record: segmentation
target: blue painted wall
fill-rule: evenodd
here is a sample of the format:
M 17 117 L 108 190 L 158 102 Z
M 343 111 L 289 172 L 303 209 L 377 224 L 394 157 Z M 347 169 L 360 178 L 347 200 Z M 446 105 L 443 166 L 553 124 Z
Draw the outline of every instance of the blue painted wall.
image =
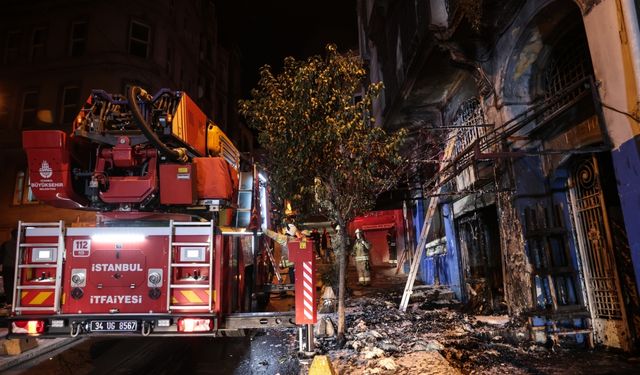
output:
M 459 300 L 462 300 L 461 280 L 459 250 L 458 249 L 453 216 L 450 204 L 442 204 L 442 211 L 446 240 L 446 254 L 432 257 L 423 257 L 419 273 L 421 281 L 427 285 L 434 285 L 436 280 L 436 274 L 440 284 L 449 286 Z
M 460 251 L 459 251 L 452 210 L 451 208 L 451 204 L 444 204 L 442 207 L 443 220 L 445 228 L 445 232 L 447 243 L 447 252 L 445 255 L 437 258 L 444 258 L 443 260 L 445 264 L 442 268 L 442 272 L 441 283 L 446 284 L 442 281 L 446 279 L 446 283 L 452 290 L 458 299 L 462 300 L 462 285 L 460 265 Z
M 422 200 L 418 200 L 415 209 L 413 219 L 414 228 L 414 232 L 415 238 L 413 239 L 414 243 L 414 246 L 418 246 L 420 235 L 424 221 L 425 212 L 424 211 L 424 204 Z M 423 257 L 417 276 L 418 279 L 424 283 L 429 285 L 427 279 L 428 281 L 428 276 L 426 272 L 425 261 L 425 257 Z
M 612 158 L 616 175 L 618 192 L 623 212 L 626 230 L 628 238 L 636 281 L 636 284 L 640 291 L 640 135 L 622 144 L 617 150 L 612 151 Z
M 570 258 L 569 262 L 575 271 L 579 270 L 577 247 L 572 234 L 572 224 L 569 209 L 567 186 L 568 171 L 562 167 L 555 170 L 553 175 L 549 177 L 545 176 L 542 166 L 542 159 L 537 157 L 525 157 L 516 161 L 514 167 L 516 183 L 515 205 L 520 217 L 524 236 L 526 232 L 525 209 L 530 208 L 535 209 L 538 204 L 545 206 L 552 210 L 554 205 L 559 205 L 562 209 L 562 220 L 566 229 L 565 244 L 568 248 Z M 552 301 L 546 301 L 542 292 L 546 289 L 548 295 L 550 286 L 545 278 L 535 278 L 534 282 L 537 289 L 536 303 L 542 308 Z M 568 291 L 568 300 L 572 303 L 584 304 L 580 278 L 574 278 L 573 283 L 574 289 Z M 529 245 L 525 238 L 525 253 L 531 258 Z

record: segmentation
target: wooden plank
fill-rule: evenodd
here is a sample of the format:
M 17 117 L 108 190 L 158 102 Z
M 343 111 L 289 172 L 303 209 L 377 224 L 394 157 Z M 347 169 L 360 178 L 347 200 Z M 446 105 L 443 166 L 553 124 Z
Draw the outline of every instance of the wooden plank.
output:
M 38 343 L 36 339 L 31 337 L 27 337 L 29 338 L 11 339 L 5 340 L 3 344 L 4 349 L 7 355 L 12 356 L 16 356 L 21 354 L 26 351 L 37 347 Z

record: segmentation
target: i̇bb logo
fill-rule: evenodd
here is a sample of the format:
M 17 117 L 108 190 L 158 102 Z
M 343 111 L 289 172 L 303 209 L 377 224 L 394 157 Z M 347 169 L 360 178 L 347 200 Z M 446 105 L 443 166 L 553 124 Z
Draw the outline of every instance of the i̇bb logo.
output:
M 53 172 L 49 164 L 46 160 L 43 160 L 41 165 L 39 169 L 39 172 L 42 178 L 47 179 L 51 177 L 53 173 Z

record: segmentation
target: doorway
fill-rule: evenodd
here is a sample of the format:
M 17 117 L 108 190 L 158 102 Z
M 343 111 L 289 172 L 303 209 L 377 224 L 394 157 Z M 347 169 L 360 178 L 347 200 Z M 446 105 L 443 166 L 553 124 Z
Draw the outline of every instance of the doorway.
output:
M 466 285 L 465 292 L 467 307 L 475 313 L 493 313 L 505 310 L 502 262 L 496 205 L 491 205 L 458 218 L 457 223 L 462 259 L 463 277 Z

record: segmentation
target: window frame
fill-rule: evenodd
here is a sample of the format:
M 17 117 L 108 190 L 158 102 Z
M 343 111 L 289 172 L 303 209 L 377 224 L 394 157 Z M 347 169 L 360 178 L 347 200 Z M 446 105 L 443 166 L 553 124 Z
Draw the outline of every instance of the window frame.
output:
M 152 37 L 151 34 L 152 30 L 150 25 L 145 23 L 138 20 L 131 20 L 129 24 L 128 41 L 128 49 L 127 47 L 128 54 L 134 56 L 146 59 L 150 58 L 151 46 L 151 41 Z M 134 25 L 142 26 L 147 29 L 147 41 L 139 39 L 133 36 Z M 132 53 L 132 47 L 133 43 L 139 43 L 145 45 L 145 52 L 146 52 L 144 57 L 134 53 Z
M 29 52 L 29 61 L 33 62 L 38 59 L 46 57 L 47 33 L 47 27 L 37 27 L 32 30 L 31 36 L 31 40 Z M 38 32 L 43 32 L 44 34 L 42 42 L 37 44 L 35 39 Z M 36 56 L 35 50 L 38 49 L 42 51 L 39 55 Z
M 20 111 L 20 116 L 19 127 L 20 129 L 34 127 L 37 123 L 37 115 L 40 92 L 38 89 L 29 89 L 24 91 L 23 90 Z M 27 96 L 31 94 L 36 94 L 36 105 L 32 108 L 27 109 L 25 108 Z M 35 120 L 33 124 L 28 124 L 25 128 L 25 114 L 27 111 L 31 112 L 32 110 Z
M 10 128 L 11 123 L 10 119 L 11 113 L 11 105 L 13 98 L 13 96 L 9 94 L 0 94 L 0 130 L 6 129 Z M 4 116 L 6 119 L 6 123 L 4 126 L 1 120 Z
M 78 112 L 81 101 L 81 97 L 82 89 L 80 84 L 74 84 L 67 84 L 62 87 L 61 91 L 59 113 L 58 119 L 60 124 L 64 126 L 72 124 Z M 68 89 L 77 89 L 78 93 L 77 95 L 78 97 L 76 103 L 66 103 L 66 97 Z M 71 121 L 65 122 L 65 114 L 67 110 L 71 110 L 73 113 L 73 117 Z
M 30 183 L 30 178 L 28 169 L 26 170 L 17 170 L 14 186 L 13 202 L 12 202 L 14 206 L 25 205 L 40 204 L 41 202 L 36 199 L 31 188 Z
M 72 22 L 69 34 L 69 43 L 68 56 L 73 57 L 78 57 L 82 56 L 86 54 L 86 49 L 88 37 L 88 22 L 84 20 L 77 20 Z M 84 25 L 85 29 L 83 37 L 77 37 L 74 35 L 77 26 Z M 82 50 L 78 53 L 74 53 L 75 47 L 78 43 L 82 43 Z
M 20 57 L 20 53 L 22 46 L 24 35 L 24 31 L 15 29 L 17 30 L 11 30 L 7 31 L 5 38 L 4 45 L 3 58 L 3 62 L 6 64 L 12 63 L 18 61 Z M 15 56 L 11 57 L 9 51 L 10 51 L 9 44 L 12 39 L 11 38 L 12 35 L 17 37 L 16 48 L 11 48 L 11 51 L 15 51 Z

